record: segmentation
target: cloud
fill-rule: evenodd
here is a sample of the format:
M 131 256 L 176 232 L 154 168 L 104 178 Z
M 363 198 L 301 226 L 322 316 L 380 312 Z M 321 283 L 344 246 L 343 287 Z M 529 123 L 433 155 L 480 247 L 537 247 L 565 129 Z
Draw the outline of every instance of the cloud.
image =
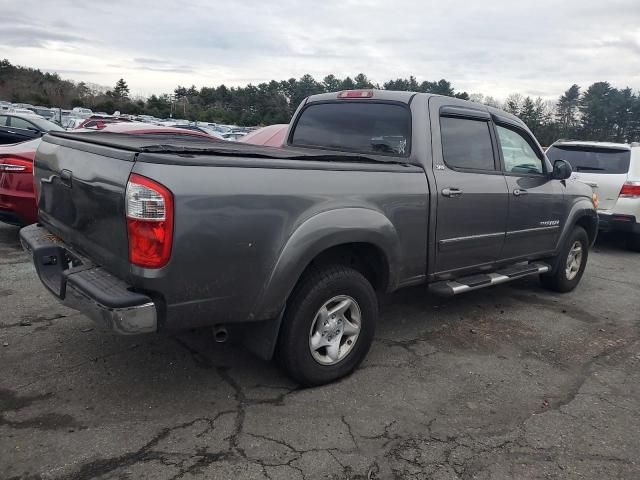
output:
M 68 28 L 68 24 L 62 20 L 56 20 L 49 25 L 35 18 L 26 17 L 24 13 L 18 13 L 12 14 L 11 11 L 4 12 L 0 20 L 0 46 L 11 47 L 23 47 L 45 48 L 51 42 L 74 44 L 86 42 L 86 39 L 76 33 L 72 30 Z
M 297 77 L 307 72 L 319 79 L 330 73 L 343 77 L 363 72 L 375 83 L 414 74 L 419 81 L 446 78 L 458 89 L 503 98 L 511 92 L 554 98 L 575 82 L 584 86 L 604 78 L 614 85 L 640 89 L 640 11 L 635 0 L 565 0 L 539 0 L 535 2 L 440 0 L 329 0 L 319 1 L 283 0 L 246 0 L 224 6 L 201 0 L 180 3 L 157 0 L 91 2 L 22 0 L 19 5 L 4 7 L 0 25 L 0 56 L 18 64 L 69 73 L 74 79 L 113 85 L 120 76 L 126 79 L 134 93 L 170 92 L 177 85 L 234 85 Z
M 159 72 L 191 73 L 193 70 L 191 66 L 178 64 L 159 59 L 151 58 L 133 58 L 133 68 L 144 70 Z
M 640 56 L 640 28 L 635 33 L 627 32 L 620 36 L 607 37 L 597 41 L 595 45 L 602 47 L 610 47 L 614 49 L 626 50 L 629 53 Z
M 51 42 L 74 43 L 81 43 L 87 41 L 83 38 L 73 34 L 51 31 L 43 28 L 32 26 L 2 26 L 0 34 L 0 45 L 4 46 L 46 48 L 47 44 Z

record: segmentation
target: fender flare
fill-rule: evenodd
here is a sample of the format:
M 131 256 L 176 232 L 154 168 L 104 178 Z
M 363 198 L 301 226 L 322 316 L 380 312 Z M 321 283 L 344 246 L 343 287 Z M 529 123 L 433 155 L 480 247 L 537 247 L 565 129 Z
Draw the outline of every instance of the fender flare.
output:
M 565 222 L 565 226 L 559 237 L 552 264 L 552 272 L 555 272 L 558 265 L 558 261 L 557 257 L 566 241 L 567 238 L 571 233 L 576 225 L 585 218 L 589 221 L 590 228 L 587 232 L 591 240 L 590 247 L 594 244 L 598 231 L 598 216 L 597 212 L 594 208 L 591 200 L 586 198 L 581 198 L 573 204 Z
M 321 212 L 307 219 L 297 227 L 288 239 L 280 252 L 269 277 L 250 316 L 257 321 L 277 317 L 283 310 L 287 299 L 306 268 L 316 256 L 330 248 L 349 243 L 366 243 L 374 245 L 382 251 L 386 258 L 389 276 L 388 289 L 393 291 L 398 281 L 398 269 L 401 257 L 400 244 L 397 232 L 390 220 L 380 211 L 362 207 L 350 207 Z

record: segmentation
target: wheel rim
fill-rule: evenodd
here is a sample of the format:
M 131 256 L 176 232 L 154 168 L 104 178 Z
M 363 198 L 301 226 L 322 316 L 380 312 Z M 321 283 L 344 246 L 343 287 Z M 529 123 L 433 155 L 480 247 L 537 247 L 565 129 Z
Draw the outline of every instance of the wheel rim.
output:
M 360 309 L 356 301 L 351 297 L 344 295 L 340 295 L 332 298 L 323 304 L 316 314 L 309 333 L 309 347 L 314 360 L 323 365 L 333 365 L 342 361 L 353 349 L 360 333 L 362 322 Z
M 575 241 L 571 248 L 567 257 L 566 268 L 566 278 L 569 280 L 573 280 L 577 275 L 580 269 L 582 262 L 583 254 L 583 250 L 581 242 Z

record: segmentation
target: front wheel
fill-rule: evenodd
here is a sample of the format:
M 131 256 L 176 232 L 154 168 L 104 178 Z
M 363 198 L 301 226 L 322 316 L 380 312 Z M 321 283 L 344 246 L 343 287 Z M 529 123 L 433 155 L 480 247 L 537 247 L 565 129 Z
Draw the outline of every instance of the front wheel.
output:
M 576 226 L 573 231 L 566 240 L 560 253 L 556 260 L 557 264 L 555 271 L 549 274 L 545 274 L 540 277 L 542 285 L 546 288 L 559 292 L 564 293 L 574 290 L 580 281 L 587 263 L 589 244 L 589 239 L 587 233 L 582 227 Z
M 313 268 L 305 274 L 296 288 L 285 312 L 278 342 L 278 360 L 285 370 L 293 379 L 306 386 L 320 385 L 331 382 L 352 372 L 364 360 L 373 340 L 378 311 L 376 294 L 368 280 L 357 270 L 341 265 L 332 265 L 319 268 Z

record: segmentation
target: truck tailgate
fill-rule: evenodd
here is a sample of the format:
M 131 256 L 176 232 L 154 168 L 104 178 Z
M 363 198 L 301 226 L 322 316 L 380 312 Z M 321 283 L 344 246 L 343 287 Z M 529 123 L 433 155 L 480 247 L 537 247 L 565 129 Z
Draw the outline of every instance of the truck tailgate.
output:
M 34 176 L 40 221 L 72 248 L 91 258 L 96 264 L 105 265 L 117 275 L 123 277 L 129 273 L 127 228 L 125 214 L 125 188 L 135 160 L 135 152 L 120 150 L 115 148 L 90 144 L 79 141 L 47 136 L 42 142 L 36 154 Z

